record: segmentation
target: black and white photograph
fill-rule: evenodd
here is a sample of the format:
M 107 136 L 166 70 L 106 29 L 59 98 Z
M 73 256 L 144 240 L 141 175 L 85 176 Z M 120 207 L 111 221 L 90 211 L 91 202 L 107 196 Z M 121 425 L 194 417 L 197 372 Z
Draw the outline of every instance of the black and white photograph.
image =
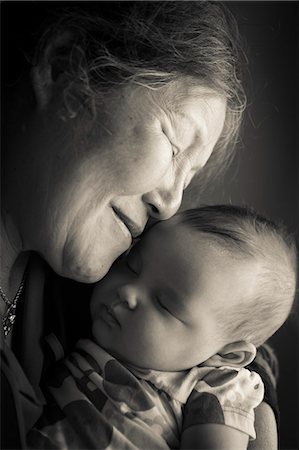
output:
M 1 0 L 1 242 L 0 251 L 1 449 L 120 450 L 298 450 L 299 374 L 298 250 L 299 245 L 298 120 L 298 1 L 123 0 L 97 1 L 29 1 Z

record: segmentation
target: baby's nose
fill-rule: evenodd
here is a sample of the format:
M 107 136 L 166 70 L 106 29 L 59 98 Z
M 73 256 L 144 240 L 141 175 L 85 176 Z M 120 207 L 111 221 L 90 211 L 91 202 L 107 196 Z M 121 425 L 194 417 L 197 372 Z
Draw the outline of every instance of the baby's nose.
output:
M 132 310 L 136 308 L 138 303 L 137 291 L 135 287 L 131 285 L 126 285 L 119 288 L 118 292 L 118 296 L 121 302 L 125 303 L 128 308 Z

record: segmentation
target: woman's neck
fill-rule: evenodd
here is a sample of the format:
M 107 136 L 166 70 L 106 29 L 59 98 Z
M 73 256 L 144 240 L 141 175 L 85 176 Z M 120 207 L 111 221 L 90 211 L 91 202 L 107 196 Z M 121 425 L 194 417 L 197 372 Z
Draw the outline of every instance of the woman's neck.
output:
M 23 251 L 21 238 L 10 216 L 6 214 L 1 217 L 1 228 L 0 232 L 1 240 L 0 265 L 0 284 L 3 291 L 10 300 L 13 300 L 16 293 L 22 280 L 28 259 L 29 253 Z M 5 311 L 5 305 L 3 301 L 0 302 L 0 311 L 2 315 Z

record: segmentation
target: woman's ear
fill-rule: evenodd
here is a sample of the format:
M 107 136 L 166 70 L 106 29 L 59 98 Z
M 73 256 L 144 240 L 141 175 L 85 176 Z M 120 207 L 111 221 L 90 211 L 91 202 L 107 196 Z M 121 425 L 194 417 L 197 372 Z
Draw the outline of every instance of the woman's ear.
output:
M 39 66 L 34 66 L 31 71 L 31 77 L 32 85 L 35 96 L 36 103 L 39 110 L 44 110 L 50 101 L 52 94 L 52 82 L 51 65 L 41 67 Z
M 255 357 L 256 353 L 256 349 L 254 345 L 245 341 L 239 341 L 224 346 L 219 352 L 211 357 L 202 364 L 204 365 L 216 367 L 225 366 L 230 366 L 239 368 L 244 367 L 251 363 Z
M 67 32 L 65 33 L 54 36 L 45 43 L 41 48 L 31 71 L 31 78 L 37 105 L 39 110 L 44 110 L 48 105 L 57 89 L 58 85 L 62 84 L 62 80 L 67 68 L 70 63 L 72 51 L 73 41 L 71 34 Z

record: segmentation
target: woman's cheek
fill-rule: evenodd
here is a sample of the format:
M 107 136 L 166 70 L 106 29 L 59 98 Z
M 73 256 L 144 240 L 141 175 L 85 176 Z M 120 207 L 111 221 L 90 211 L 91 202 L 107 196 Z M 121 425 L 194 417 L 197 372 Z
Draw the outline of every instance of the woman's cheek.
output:
M 160 186 L 161 181 L 171 167 L 172 161 L 172 152 L 168 145 L 163 144 L 158 140 L 156 140 L 150 144 L 142 143 L 139 144 L 139 149 L 133 149 L 132 153 L 123 158 L 119 159 L 119 169 L 120 176 L 115 180 L 118 185 L 123 187 L 123 195 L 129 195 L 144 194 Z

